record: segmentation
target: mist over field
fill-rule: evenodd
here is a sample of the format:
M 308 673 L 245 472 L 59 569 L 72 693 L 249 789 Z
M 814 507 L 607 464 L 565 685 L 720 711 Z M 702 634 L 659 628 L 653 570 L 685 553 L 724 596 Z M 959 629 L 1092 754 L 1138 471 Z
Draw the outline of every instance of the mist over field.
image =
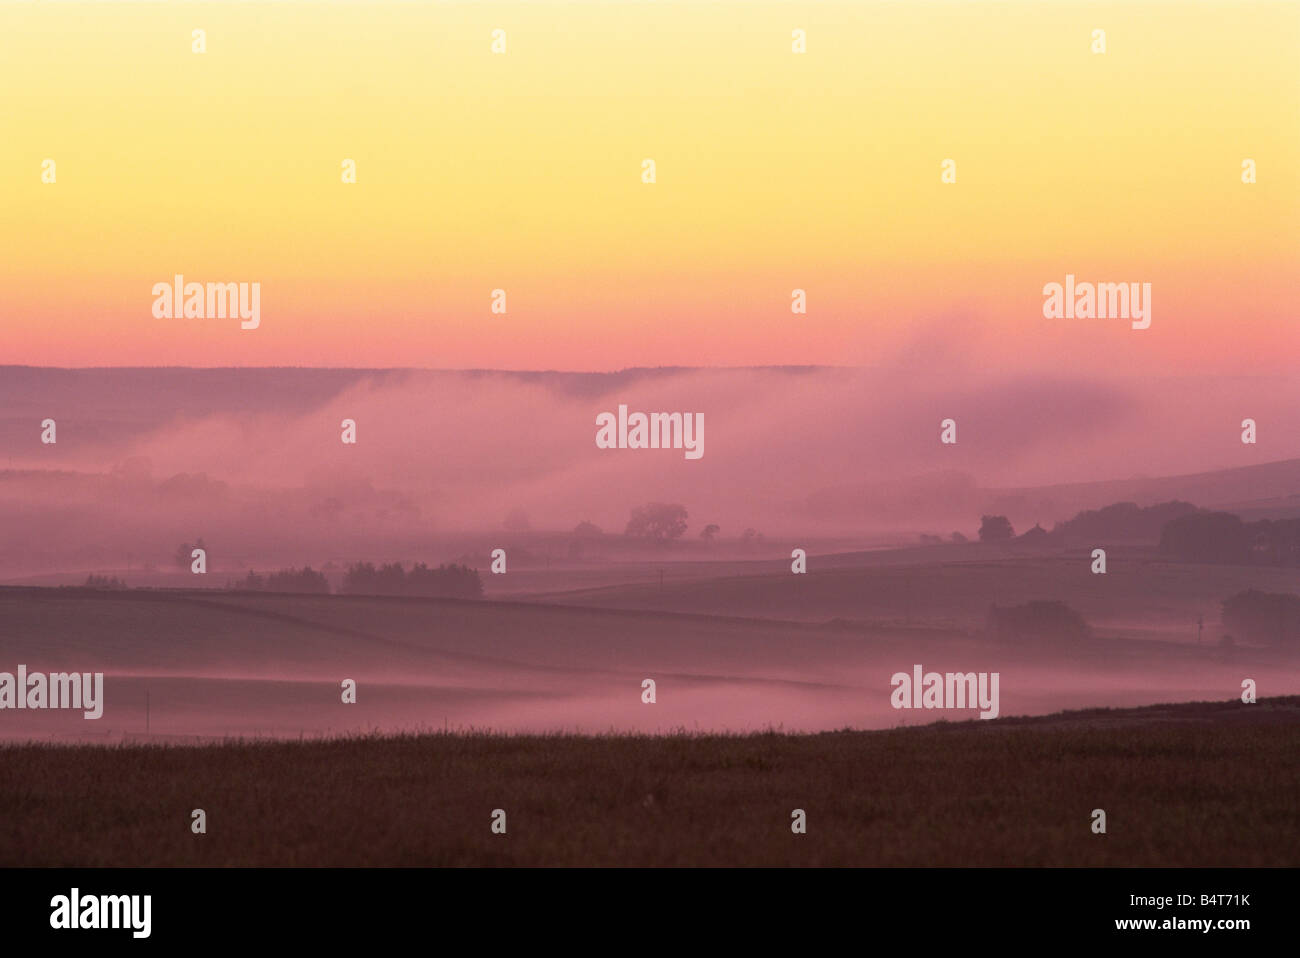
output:
M 92 723 L 62 711 L 5 711 L 0 738 L 115 741 L 142 735 L 197 740 L 243 735 L 297 737 L 439 728 L 548 732 L 881 728 L 978 714 L 891 707 L 891 675 L 913 669 L 1000 674 L 999 715 L 1042 714 L 1064 708 L 1236 698 L 1247 675 L 1271 695 L 1300 692 L 1294 645 L 1266 634 L 1228 636 L 1223 601 L 1248 589 L 1287 595 L 1300 589 L 1295 565 L 1189 562 L 1160 548 L 1160 529 L 1149 522 L 1041 538 L 1084 508 L 1181 500 L 1265 520 L 1300 516 L 1300 458 L 1300 436 L 1274 426 L 1300 386 L 1276 381 L 1154 382 L 1138 388 L 1085 379 L 1003 378 L 906 361 L 892 371 L 835 368 L 665 369 L 602 374 L 272 369 L 0 369 L 0 529 L 0 669 L 104 671 L 105 717 Z M 347 571 L 357 562 L 459 564 L 478 571 L 481 599 L 283 594 L 297 586 L 249 585 L 249 575 L 311 565 L 332 592 L 366 592 Z M 703 457 L 688 460 L 681 449 L 598 449 L 595 417 L 622 404 L 632 410 L 704 413 Z M 1063 603 L 1088 631 L 1058 635 L 1054 624 L 1009 637 L 990 626 L 991 608 L 1028 608 L 1034 603 Z M 624 535 L 631 511 L 648 502 L 679 503 L 687 510 L 684 535 L 659 539 Z M 1247 446 L 1221 412 L 1227 390 L 1261 422 L 1261 443 Z M 979 542 L 982 515 L 1007 515 L 1014 538 Z M 207 574 L 191 574 L 190 548 L 202 540 Z M 940 421 L 957 418 L 958 443 L 939 443 Z M 1092 575 L 1090 551 L 1108 549 L 1108 574 Z M 794 549 L 807 553 L 808 574 L 791 575 Z M 57 421 L 57 443 L 39 441 L 45 418 Z M 492 550 L 505 550 L 507 574 L 490 572 Z M 647 677 L 661 690 L 652 708 L 640 696 Z M 341 442 L 342 420 L 357 422 L 356 445 Z M 357 703 L 341 704 L 343 680 L 357 682 Z
M 203 537 L 215 570 L 367 559 L 457 559 L 514 515 L 533 531 L 569 532 L 582 520 L 620 534 L 632 508 L 648 501 L 681 502 L 690 513 L 687 541 L 715 522 L 725 542 L 750 527 L 765 535 L 868 547 L 928 533 L 973 535 L 983 511 L 1006 513 L 1018 528 L 1050 524 L 1109 502 L 1191 498 L 1199 505 L 1292 496 L 1289 505 L 1300 509 L 1300 464 L 1300 434 L 1280 424 L 1300 400 L 1300 384 L 1293 379 L 1160 380 L 1141 385 L 1040 375 L 995 379 L 951 361 L 933 370 L 916 358 L 890 370 L 825 368 L 631 370 L 612 374 L 256 369 L 0 369 L 0 582 L 59 571 L 166 569 L 178 544 Z M 704 413 L 703 457 L 688 461 L 680 450 L 597 449 L 595 418 L 621 404 L 632 410 Z M 1261 424 L 1258 445 L 1240 443 L 1240 419 L 1248 413 Z M 956 418 L 958 443 L 939 444 L 940 422 Z M 342 420 L 357 422 L 357 444 L 340 442 Z M 57 422 L 57 444 L 39 441 L 47 417 Z M 1195 475 L 1224 469 L 1209 486 Z
M 106 705 L 102 719 L 86 722 L 80 712 L 6 711 L 0 739 L 117 742 L 145 737 L 312 737 L 350 733 L 479 729 L 512 732 L 816 731 L 843 728 L 881 728 L 976 718 L 977 711 L 896 710 L 890 706 L 891 676 L 920 664 L 928 671 L 999 671 L 1001 715 L 1037 715 L 1077 707 L 1123 707 L 1171 701 L 1231 700 L 1240 692 L 1240 675 L 1249 674 L 1278 694 L 1300 690 L 1300 659 L 1273 648 L 1241 649 L 1228 656 L 1211 646 L 1097 637 L 1076 645 L 1045 636 L 1031 643 L 996 642 L 971 630 L 813 623 L 477 601 L 162 592 L 114 594 L 84 590 L 0 589 L 4 663 L 24 662 L 30 671 L 105 670 Z M 339 694 L 343 678 L 357 681 L 357 703 L 344 705 Z M 655 705 L 642 703 L 642 681 L 649 676 L 657 685 Z

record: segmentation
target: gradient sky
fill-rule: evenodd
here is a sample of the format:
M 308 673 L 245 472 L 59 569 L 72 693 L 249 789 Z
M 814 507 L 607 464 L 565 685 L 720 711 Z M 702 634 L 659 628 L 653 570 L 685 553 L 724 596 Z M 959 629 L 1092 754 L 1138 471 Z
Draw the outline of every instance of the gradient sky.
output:
M 1071 366 L 1074 373 L 1277 372 L 1294 366 L 1300 347 L 1294 306 L 1299 292 L 1300 5 L 1287 3 L 601 3 L 489 4 L 0 4 L 0 362 L 42 365 L 303 365 L 609 369 L 635 365 L 870 364 L 951 353 L 993 369 Z M 1041 288 L 1070 272 L 1082 279 L 1152 283 L 1153 327 L 1134 332 L 1124 320 L 1044 320 Z M 154 319 L 150 287 L 178 272 L 195 281 L 260 281 L 263 324 L 254 332 L 224 320 Z M 790 314 L 792 288 L 808 290 L 809 315 Z M 507 290 L 509 313 L 489 313 L 490 290 Z M 794 27 L 808 31 L 808 54 L 789 52 Z M 490 53 L 491 29 L 507 30 L 508 53 Z M 340 183 L 342 159 L 357 160 L 358 184 Z M 940 184 L 942 159 L 956 159 L 958 183 Z M 1108 53 L 1090 53 L 1092 29 L 1106 29 Z M 1258 184 L 1240 182 L 1244 157 L 1258 162 Z M 644 157 L 658 162 L 657 184 L 640 183 Z M 206 29 L 208 53 L 192 54 L 190 31 Z M 40 183 L 43 159 L 57 161 L 58 183 Z

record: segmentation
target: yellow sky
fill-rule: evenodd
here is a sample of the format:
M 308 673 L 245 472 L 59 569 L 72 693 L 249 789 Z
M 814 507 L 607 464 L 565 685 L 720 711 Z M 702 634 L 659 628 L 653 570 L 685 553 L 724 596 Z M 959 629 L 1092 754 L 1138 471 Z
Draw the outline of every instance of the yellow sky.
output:
M 1300 5 L 1281 3 L 509 3 L 489 4 L 0 3 L 0 362 L 64 365 L 165 364 L 304 364 L 603 368 L 662 363 L 868 362 L 935 322 L 986 344 L 1013 335 L 1031 352 L 1068 348 L 1074 330 L 1042 319 L 1040 288 L 1066 274 L 1154 283 L 1157 314 L 1140 362 L 1182 366 L 1279 362 L 1295 344 L 1300 156 Z M 253 332 L 214 320 L 155 320 L 150 288 L 177 273 L 198 281 L 260 281 L 263 321 Z M 790 289 L 808 289 L 809 315 L 790 314 Z M 507 315 L 489 313 L 491 289 L 507 290 Z M 807 54 L 791 54 L 792 29 L 807 30 Z M 1259 182 L 1241 183 L 1241 161 L 1256 160 Z M 344 158 L 357 161 L 357 184 L 340 183 Z M 939 182 L 943 159 L 956 160 L 957 183 Z M 656 160 L 657 183 L 641 183 L 642 159 Z M 191 52 L 193 29 L 206 30 L 207 53 Z M 505 30 L 506 54 L 491 53 L 492 30 Z M 41 183 L 43 160 L 56 161 L 57 183 Z M 1090 52 L 1096 28 L 1106 30 L 1106 54 Z

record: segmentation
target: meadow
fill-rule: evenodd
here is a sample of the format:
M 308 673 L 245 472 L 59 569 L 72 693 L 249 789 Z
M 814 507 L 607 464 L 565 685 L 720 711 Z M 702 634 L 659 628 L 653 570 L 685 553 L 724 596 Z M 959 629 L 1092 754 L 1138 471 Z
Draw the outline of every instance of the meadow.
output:
M 0 865 L 9 866 L 652 866 L 1296 866 L 1300 860 L 1294 837 L 1300 825 L 1300 696 L 1257 702 L 1193 703 L 1126 710 L 1103 709 L 887 730 L 809 734 L 544 736 L 454 733 L 291 742 L 234 742 L 202 747 L 13 745 L 0 747 Z M 191 811 L 206 811 L 207 833 L 191 833 Z M 791 832 L 792 810 L 806 811 L 807 834 Z M 1092 810 L 1107 813 L 1107 834 L 1092 833 Z M 506 834 L 491 832 L 492 810 L 506 811 Z

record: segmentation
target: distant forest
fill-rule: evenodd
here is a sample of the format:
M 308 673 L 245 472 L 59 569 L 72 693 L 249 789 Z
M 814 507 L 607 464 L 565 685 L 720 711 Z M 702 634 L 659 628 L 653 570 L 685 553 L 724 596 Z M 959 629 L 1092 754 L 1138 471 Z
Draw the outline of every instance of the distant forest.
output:
M 433 568 L 422 562 L 414 564 L 408 572 L 400 563 L 388 563 L 377 566 L 368 562 L 359 562 L 347 568 L 340 591 L 345 594 L 366 595 L 478 598 L 484 593 L 479 572 L 466 566 L 451 564 Z M 286 569 L 263 576 L 251 570 L 244 579 L 229 582 L 228 588 L 247 591 L 328 594 L 333 590 L 324 574 L 306 567 L 300 570 Z

